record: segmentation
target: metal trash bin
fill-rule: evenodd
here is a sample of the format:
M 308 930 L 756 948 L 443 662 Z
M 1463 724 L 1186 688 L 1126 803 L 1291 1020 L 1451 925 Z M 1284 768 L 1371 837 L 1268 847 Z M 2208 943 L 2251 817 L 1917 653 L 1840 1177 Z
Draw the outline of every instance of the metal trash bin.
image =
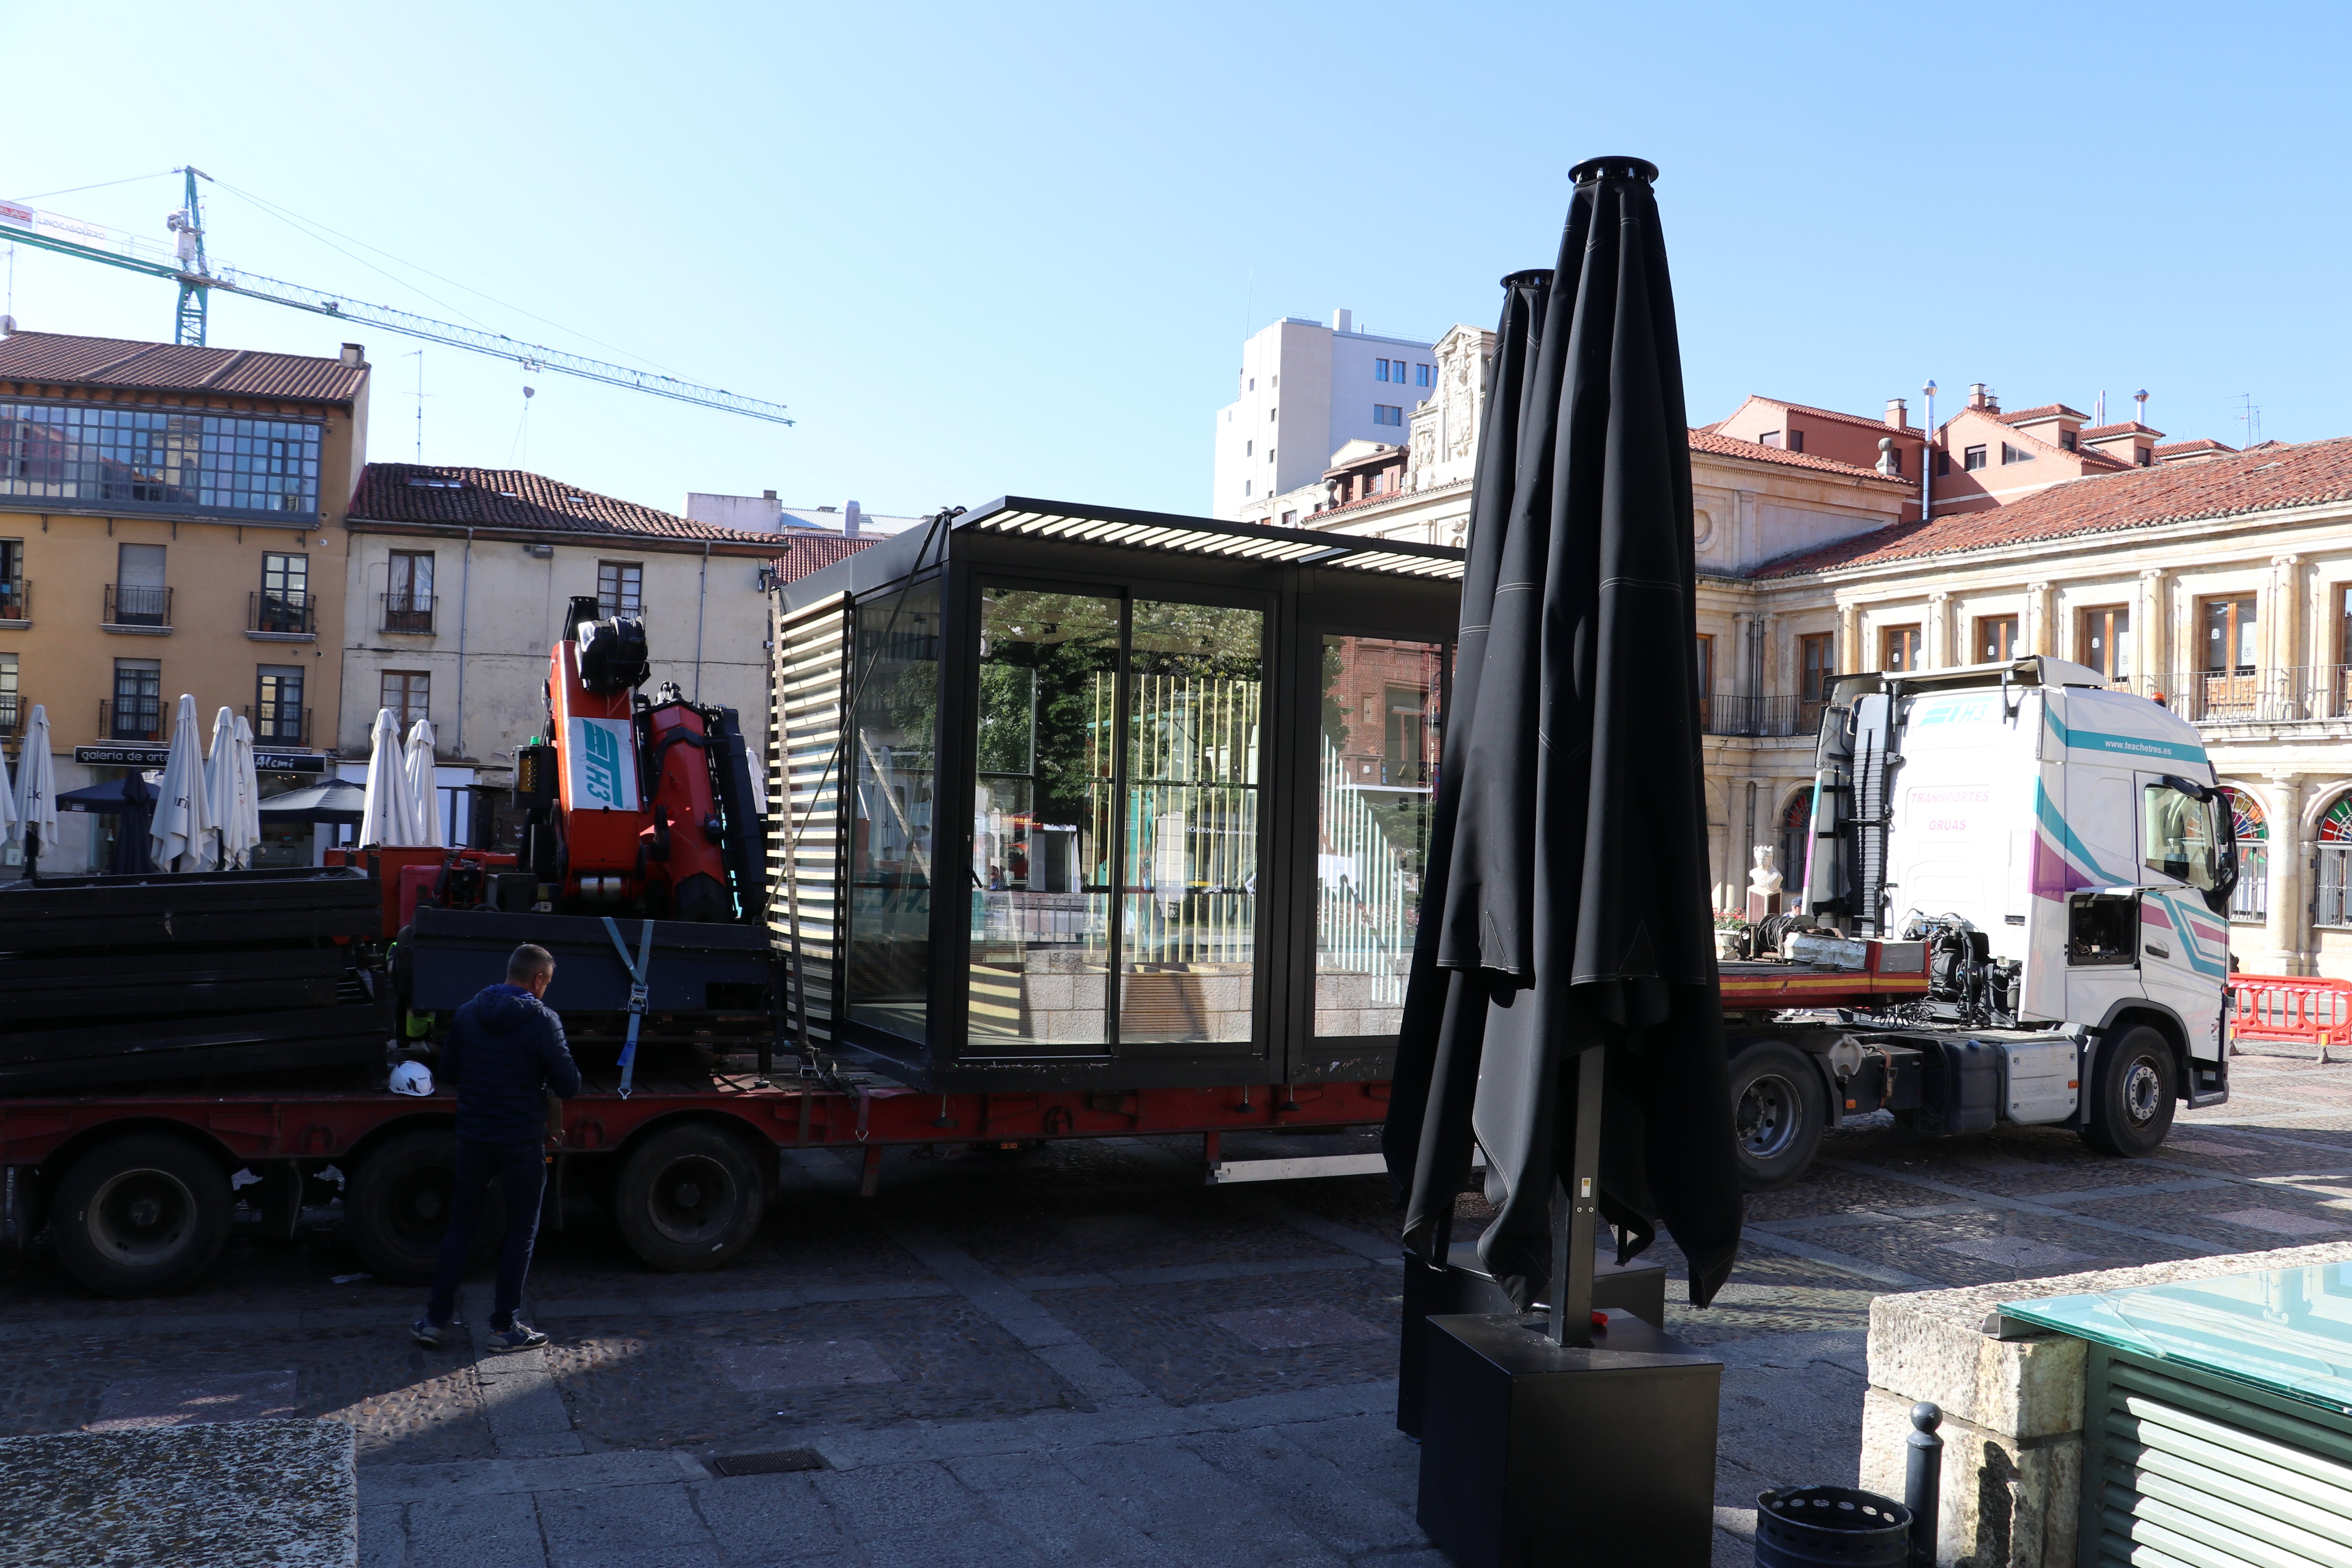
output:
M 1820 1486 L 1762 1492 L 1758 1498 L 1754 1561 L 1758 1568 L 1903 1568 L 1909 1562 L 1911 1510 L 1878 1494 L 1843 1487 Z

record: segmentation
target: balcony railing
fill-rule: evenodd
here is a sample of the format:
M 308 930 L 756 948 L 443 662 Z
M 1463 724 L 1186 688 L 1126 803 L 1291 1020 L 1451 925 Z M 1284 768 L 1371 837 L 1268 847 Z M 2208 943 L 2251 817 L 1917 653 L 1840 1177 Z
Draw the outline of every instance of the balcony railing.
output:
M 248 631 L 277 635 L 316 635 L 316 596 L 306 591 L 264 590 L 249 594 Z
M 30 581 L 21 578 L 0 578 L 0 621 L 26 621 L 30 619 Z
M 20 733 L 24 715 L 28 706 L 21 701 L 21 694 L 16 691 L 0 692 L 0 738 L 14 738 Z
M 1818 725 L 1820 702 L 1790 696 L 1754 696 L 1718 692 L 1701 697 L 1702 732 L 1715 735 L 1766 738 L 1811 733 Z M 1807 728 L 1806 712 L 1811 710 L 1812 728 Z
M 169 629 L 172 625 L 173 591 L 170 587 L 110 584 L 104 589 L 103 624 L 110 626 L 127 626 Z
M 435 595 L 394 591 L 379 595 L 381 607 L 380 630 L 386 633 L 417 635 L 433 635 Z
M 2331 665 L 2239 670 L 2186 672 L 2143 678 L 2130 684 L 2140 695 L 2161 699 L 2181 718 L 2194 724 L 2274 724 L 2352 720 L 2352 666 Z
M 312 710 L 286 704 L 262 704 L 258 713 L 254 706 L 247 705 L 243 710 L 253 730 L 256 742 L 278 744 L 306 744 L 310 742 Z
M 162 738 L 162 701 L 159 695 L 100 700 L 98 732 L 102 736 L 118 741 L 160 742 Z

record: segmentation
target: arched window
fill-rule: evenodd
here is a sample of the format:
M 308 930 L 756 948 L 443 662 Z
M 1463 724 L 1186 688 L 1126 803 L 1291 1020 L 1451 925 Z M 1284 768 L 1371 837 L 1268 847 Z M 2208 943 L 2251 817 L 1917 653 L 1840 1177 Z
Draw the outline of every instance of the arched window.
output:
M 2230 900 L 2230 914 L 2232 921 L 2261 921 L 2267 919 L 2267 820 L 2259 801 L 2248 792 L 2224 786 L 2232 810 L 2240 870 L 2237 883 Z
M 2325 926 L 2352 926 L 2352 900 L 2347 900 L 2348 884 L 2352 884 L 2352 794 L 2346 794 L 2332 803 L 2320 819 L 2318 829 L 2318 879 L 2315 923 Z
M 1798 907 L 1803 896 L 1807 852 L 1810 845 L 1812 793 L 1809 787 L 1793 793 L 1784 805 L 1780 819 L 1776 854 L 1778 866 L 1783 876 L 1782 909 L 1790 910 Z

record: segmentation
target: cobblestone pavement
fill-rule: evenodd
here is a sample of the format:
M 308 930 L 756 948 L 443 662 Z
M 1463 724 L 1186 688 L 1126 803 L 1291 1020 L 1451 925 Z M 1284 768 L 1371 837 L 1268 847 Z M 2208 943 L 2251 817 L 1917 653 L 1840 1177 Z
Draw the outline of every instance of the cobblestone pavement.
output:
M 362 1278 L 331 1210 L 314 1211 L 291 1245 L 241 1239 L 198 1289 L 162 1302 L 92 1300 L 39 1253 L 0 1270 L 0 1321 L 13 1375 L 0 1382 L 0 1435 L 284 1415 L 336 1417 L 358 1431 L 366 1568 L 751 1564 L 1438 1564 L 1413 1522 L 1419 1451 L 1393 1429 L 1398 1269 L 1384 1180 L 1374 1177 L 1206 1188 L 1194 1142 L 1166 1140 L 1061 1144 L 1030 1155 L 891 1153 L 879 1198 L 860 1200 L 850 1168 L 826 1153 L 787 1160 L 785 1201 L 739 1265 L 709 1277 L 650 1274 L 585 1207 L 543 1238 L 528 1310 L 554 1338 L 545 1353 L 482 1359 L 468 1342 L 427 1353 L 404 1338 L 418 1292 Z M 1854 1479 L 1868 1303 L 1878 1292 L 2013 1279 L 2352 1234 L 2352 1067 L 2266 1055 L 2235 1060 L 2231 1105 L 2186 1116 L 2156 1158 L 2125 1163 L 2095 1156 L 2070 1133 L 2021 1130 L 1940 1142 L 1871 1122 L 1833 1133 L 1805 1180 L 1748 1201 L 1748 1239 L 1731 1283 L 1705 1311 L 1670 1299 L 1668 1329 L 1725 1361 L 1716 1562 L 1749 1562 L 1754 1494 L 1770 1485 Z M 721 1459 L 794 1450 L 818 1468 L 730 1476 Z M 473 1284 L 460 1310 L 485 1310 L 488 1286 Z

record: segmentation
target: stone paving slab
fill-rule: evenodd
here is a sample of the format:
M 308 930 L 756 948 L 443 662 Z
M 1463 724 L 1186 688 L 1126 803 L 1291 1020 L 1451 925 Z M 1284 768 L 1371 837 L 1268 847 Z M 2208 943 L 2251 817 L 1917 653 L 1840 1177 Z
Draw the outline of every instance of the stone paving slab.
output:
M 339 1568 L 358 1561 L 358 1506 L 352 1432 L 335 1422 L 270 1420 L 0 1438 L 0 1536 L 10 1568 L 89 1568 L 94 1563 L 200 1562 L 212 1568 Z

